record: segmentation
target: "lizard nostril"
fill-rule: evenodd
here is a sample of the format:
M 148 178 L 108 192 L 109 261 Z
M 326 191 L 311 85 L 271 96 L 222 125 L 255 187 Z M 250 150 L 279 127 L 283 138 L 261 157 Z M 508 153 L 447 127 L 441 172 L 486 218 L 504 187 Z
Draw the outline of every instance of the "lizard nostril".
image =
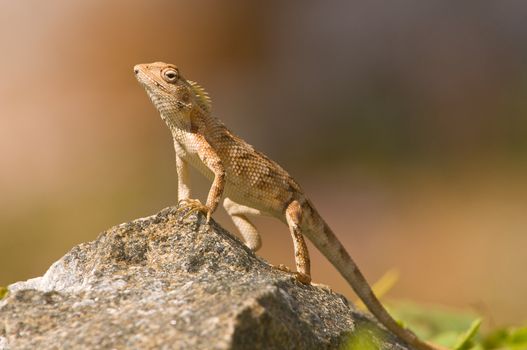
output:
M 134 68 L 134 73 L 137 74 L 139 73 L 139 69 L 138 68 Z

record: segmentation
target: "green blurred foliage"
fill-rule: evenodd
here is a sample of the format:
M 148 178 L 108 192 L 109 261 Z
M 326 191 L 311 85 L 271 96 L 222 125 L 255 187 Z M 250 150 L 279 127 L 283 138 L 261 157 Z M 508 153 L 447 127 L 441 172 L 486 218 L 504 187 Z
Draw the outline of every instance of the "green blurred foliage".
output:
M 449 349 L 458 350 L 527 350 L 527 325 L 522 327 L 502 327 L 483 332 L 479 331 L 482 323 L 482 319 L 473 313 L 434 307 L 426 307 L 411 303 L 400 303 L 391 308 L 391 312 L 398 318 L 404 321 L 405 325 L 414 331 L 421 337 L 429 342 Z
M 378 329 L 364 324 L 358 323 L 355 330 L 343 344 L 341 347 L 341 350 L 377 350 L 379 347 L 378 343 L 382 338 L 382 334 L 379 333 Z
M 5 287 L 0 287 L 0 300 L 4 298 L 7 294 L 8 293 L 8 289 Z
M 478 345 L 474 343 L 474 339 L 478 332 L 481 324 L 481 319 L 475 319 L 472 323 L 469 329 L 464 333 L 459 335 L 457 340 L 453 348 L 456 350 L 465 350 L 472 349 Z
M 434 345 L 438 346 L 442 349 L 463 350 L 527 350 L 527 325 L 522 327 L 503 327 L 484 332 L 479 331 L 483 320 L 472 313 L 452 309 L 448 310 L 436 307 L 424 306 L 404 301 L 390 308 L 391 312 L 399 319 L 400 323 L 414 331 L 419 337 Z M 382 339 L 382 335 L 371 326 L 358 322 L 356 326 L 356 331 L 346 339 L 341 348 L 343 350 L 379 350 L 379 343 Z
M 527 326 L 522 327 L 518 328 L 510 327 L 512 328 L 503 328 L 495 330 L 483 339 L 482 343 L 484 349 L 495 349 L 518 350 L 523 350 L 527 349 Z

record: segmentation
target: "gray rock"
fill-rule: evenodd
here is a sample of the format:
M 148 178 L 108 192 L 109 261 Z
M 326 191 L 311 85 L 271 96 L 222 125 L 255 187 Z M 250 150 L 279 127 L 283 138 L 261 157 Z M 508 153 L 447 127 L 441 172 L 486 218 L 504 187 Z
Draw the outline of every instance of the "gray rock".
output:
M 243 245 L 240 241 L 213 222 L 207 225 L 201 213 L 182 220 L 175 208 L 166 208 L 156 215 L 116 226 L 101 234 L 95 241 L 78 245 L 53 265 L 43 276 L 9 286 L 9 294 L 0 304 L 0 349 L 344 349 L 364 349 L 367 342 L 373 342 L 374 348 L 391 349 L 405 349 L 370 318 L 354 310 L 344 297 L 327 289 L 300 284 L 290 275 L 272 268 Z

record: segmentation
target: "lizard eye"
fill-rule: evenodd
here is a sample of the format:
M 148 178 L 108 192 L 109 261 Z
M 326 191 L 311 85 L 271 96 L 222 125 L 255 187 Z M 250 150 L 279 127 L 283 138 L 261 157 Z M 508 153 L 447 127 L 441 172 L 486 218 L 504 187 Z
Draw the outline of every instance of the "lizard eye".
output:
M 167 68 L 162 72 L 162 76 L 165 81 L 169 83 L 174 83 L 178 78 L 178 73 L 175 69 L 171 68 Z

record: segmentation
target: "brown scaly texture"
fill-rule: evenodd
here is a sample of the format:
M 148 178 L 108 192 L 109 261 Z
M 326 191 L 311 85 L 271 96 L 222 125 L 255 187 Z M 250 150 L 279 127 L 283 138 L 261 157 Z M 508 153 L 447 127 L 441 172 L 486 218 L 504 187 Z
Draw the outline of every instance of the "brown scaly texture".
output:
M 243 236 L 248 247 L 256 251 L 261 246 L 261 239 L 254 225 L 248 220 L 247 215 L 264 215 L 276 217 L 289 226 L 294 245 L 297 279 L 304 283 L 310 283 L 310 264 L 308 251 L 303 236 L 307 236 L 345 278 L 368 308 L 383 325 L 410 345 L 418 349 L 428 350 L 434 348 L 420 340 L 410 331 L 401 327 L 388 313 L 373 293 L 365 278 L 347 252 L 307 198 L 298 184 L 284 169 L 228 130 L 221 121 L 211 114 L 210 101 L 206 93 L 198 84 L 184 79 L 175 65 L 158 62 L 147 64 L 139 64 L 134 67 L 137 79 L 144 87 L 172 133 L 175 147 L 178 176 L 178 199 L 191 208 L 205 212 L 208 218 L 216 209 L 221 198 L 225 195 L 224 206 Z M 190 186 L 187 171 L 189 165 L 193 166 L 212 182 L 205 206 L 191 197 Z

